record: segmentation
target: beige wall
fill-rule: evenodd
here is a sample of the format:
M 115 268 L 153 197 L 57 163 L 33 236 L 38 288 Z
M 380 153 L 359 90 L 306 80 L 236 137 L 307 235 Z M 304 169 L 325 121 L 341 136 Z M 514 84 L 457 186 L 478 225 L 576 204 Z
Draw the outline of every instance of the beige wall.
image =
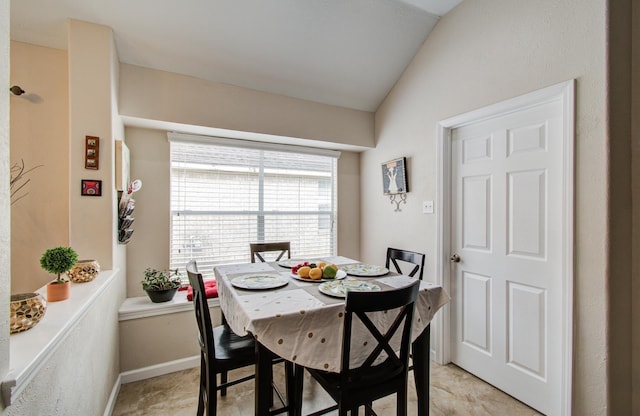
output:
M 118 115 L 111 113 L 116 106 L 118 86 L 115 82 L 118 60 L 112 30 L 108 27 L 75 20 L 68 20 L 69 86 L 69 136 L 68 140 L 69 164 L 69 243 L 78 253 L 80 259 L 96 259 L 104 270 L 114 268 L 116 226 L 115 217 L 116 203 L 117 199 L 114 184 L 114 139 L 122 133 L 113 130 Z M 99 170 L 85 169 L 85 139 L 87 135 L 100 137 L 99 162 Z M 102 196 L 98 197 L 82 196 L 79 191 L 82 179 L 102 180 Z
M 573 78 L 577 79 L 575 162 L 576 185 L 575 235 L 574 344 L 573 413 L 581 415 L 607 414 L 607 259 L 606 255 L 607 217 L 607 160 L 606 97 L 605 0 L 579 1 L 475 0 L 464 2 L 440 21 L 376 114 L 376 149 L 364 152 L 361 159 L 362 213 L 361 248 L 363 260 L 372 262 L 382 261 L 386 246 L 395 245 L 428 253 L 426 278 L 433 281 L 435 272 L 436 232 L 435 216 L 421 214 L 420 207 L 421 200 L 435 200 L 435 210 L 441 205 L 436 196 L 436 123 L 441 120 Z M 393 212 L 380 190 L 380 180 L 368 180 L 379 176 L 380 163 L 399 156 L 409 157 L 410 191 L 407 204 L 400 213 Z
M 169 207 L 169 145 L 166 131 L 127 127 L 125 134 L 131 157 L 131 177 L 142 180 L 143 188 L 135 194 L 136 206 L 134 228 L 134 234 L 127 246 L 128 297 L 144 296 L 140 283 L 146 267 L 169 268 L 169 226 L 170 222 Z M 359 213 L 360 209 L 359 196 L 359 154 L 350 152 L 342 152 L 338 165 L 338 254 L 359 258 L 359 232 L 360 228 Z
M 11 163 L 19 163 L 22 158 L 27 169 L 39 165 L 43 165 L 26 176 L 30 181 L 24 189 L 29 194 L 11 206 L 11 256 L 12 268 L 11 279 L 12 293 L 32 292 L 52 280 L 52 276 L 40 268 L 39 259 L 47 248 L 69 244 L 69 152 L 68 139 L 69 125 L 68 76 L 67 55 L 64 51 L 11 41 L 11 85 L 18 85 L 28 92 L 24 96 L 10 96 L 11 114 L 10 126 L 11 140 Z
M 10 216 L 6 214 L 10 211 L 9 200 L 9 188 L 6 182 L 0 188 L 0 212 L 5 213 L 0 219 L 0 299 L 5 300 L 0 302 L 0 378 L 4 380 L 9 368 L 9 309 L 6 304 L 11 292 L 10 234 Z M 0 58 L 0 85 L 9 85 L 9 0 L 0 0 Z M 0 94 L 0 177 L 8 177 L 10 173 L 9 146 L 9 94 Z
M 373 146 L 373 113 L 328 105 L 208 81 L 178 74 L 121 64 L 120 115 L 147 120 L 156 120 L 222 129 L 305 139 L 311 141 L 323 141 L 369 148 Z
M 148 267 L 160 269 L 165 269 L 169 267 L 169 224 L 170 220 L 169 209 L 169 144 L 166 131 L 142 129 L 127 127 L 125 131 L 126 141 L 130 151 L 131 178 L 142 180 L 143 185 L 141 190 L 134 194 L 136 203 L 133 227 L 135 231 L 130 241 L 127 245 L 127 297 L 145 296 L 140 284 L 144 270 Z
M 122 135 L 122 123 L 111 110 L 115 107 L 113 97 L 117 98 L 117 75 L 111 72 L 119 67 L 111 31 L 94 25 L 70 24 L 70 44 L 68 70 L 64 63 L 67 53 L 17 43 L 15 52 L 19 57 L 20 71 L 38 90 L 22 85 L 27 91 L 37 95 L 27 108 L 11 102 L 12 116 L 15 111 L 17 121 L 28 122 L 30 129 L 40 124 L 43 131 L 35 130 L 41 137 L 31 141 L 24 151 L 39 154 L 47 150 L 39 147 L 50 145 L 45 164 L 59 167 L 63 173 L 57 176 L 50 173 L 44 176 L 60 183 L 65 188 L 57 192 L 52 184 L 38 203 L 46 208 L 66 204 L 65 219 L 51 218 L 44 213 L 33 214 L 36 219 L 49 227 L 57 221 L 66 222 L 65 239 L 84 257 L 95 253 L 104 268 L 121 266 L 114 279 L 57 347 L 53 348 L 47 363 L 34 377 L 24 390 L 2 414 L 11 415 L 43 414 L 50 415 L 96 415 L 102 413 L 119 373 L 118 309 L 124 298 L 125 290 L 125 265 L 112 261 L 123 257 L 112 244 L 115 233 L 115 201 L 113 189 L 112 133 Z M 98 135 L 105 140 L 101 144 L 100 171 L 84 172 L 84 134 Z M 85 204 L 85 200 L 72 202 L 79 196 L 80 178 L 103 179 L 103 196 Z M 24 236 L 32 243 L 39 242 L 42 230 L 35 229 Z M 20 123 L 21 129 L 17 137 L 31 131 Z M 55 133 L 57 142 L 47 143 L 51 139 L 49 131 Z M 65 132 L 55 121 L 70 125 Z M 12 270 L 20 269 L 21 264 L 12 264 Z M 6 295 L 3 310 L 7 309 L 8 297 Z M 8 348 L 8 342 L 1 342 L 2 348 Z M 54 103 L 61 108 L 50 108 Z M 67 85 L 69 75 L 68 88 L 56 88 Z M 22 336 L 31 336 L 29 331 Z
M 198 356 L 200 352 L 198 344 L 198 331 L 193 310 L 188 311 L 137 319 L 127 320 L 119 323 L 121 359 L 120 371 L 125 372 L 181 359 Z M 220 317 L 219 306 L 210 310 L 213 325 L 220 325 Z

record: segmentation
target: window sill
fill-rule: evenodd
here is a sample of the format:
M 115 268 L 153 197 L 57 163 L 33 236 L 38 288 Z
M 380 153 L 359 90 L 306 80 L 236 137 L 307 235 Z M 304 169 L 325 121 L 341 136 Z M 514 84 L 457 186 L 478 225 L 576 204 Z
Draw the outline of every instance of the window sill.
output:
M 1 384 L 2 396 L 5 406 L 9 406 L 16 399 L 86 314 L 94 302 L 102 295 L 118 274 L 119 269 L 101 271 L 93 281 L 85 283 L 71 285 L 71 294 L 69 299 L 61 302 L 47 302 L 47 309 L 43 318 L 36 326 L 29 330 L 11 335 L 9 340 L 10 360 L 9 372 Z M 46 285 L 35 292 L 42 294 L 46 299 Z
M 153 303 L 147 296 L 128 298 L 124 301 L 119 310 L 119 322 L 130 320 L 188 311 L 193 311 L 193 303 L 187 299 L 187 290 L 183 291 L 178 291 L 175 296 L 171 301 L 160 303 Z M 209 298 L 208 303 L 210 308 L 219 306 L 219 298 Z

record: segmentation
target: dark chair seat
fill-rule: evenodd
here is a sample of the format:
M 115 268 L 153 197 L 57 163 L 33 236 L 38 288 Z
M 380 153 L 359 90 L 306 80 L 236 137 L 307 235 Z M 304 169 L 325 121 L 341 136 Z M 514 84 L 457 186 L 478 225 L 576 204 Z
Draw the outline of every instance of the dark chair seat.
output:
M 384 388 L 404 370 L 403 366 L 395 364 L 391 360 L 387 360 L 382 363 L 373 367 L 353 369 L 349 376 L 349 382 L 355 386 L 350 390 L 350 394 L 364 393 L 366 395 L 370 394 L 371 389 L 375 389 Z M 308 369 L 308 371 L 326 390 L 338 385 L 340 382 L 340 373 L 334 373 L 313 369 Z
M 237 368 L 238 363 L 246 362 L 246 365 L 253 365 L 255 362 L 255 340 L 251 335 L 239 336 L 232 331 L 229 326 L 221 325 L 213 328 L 213 338 L 215 346 L 215 356 L 220 369 L 229 366 L 229 369 Z

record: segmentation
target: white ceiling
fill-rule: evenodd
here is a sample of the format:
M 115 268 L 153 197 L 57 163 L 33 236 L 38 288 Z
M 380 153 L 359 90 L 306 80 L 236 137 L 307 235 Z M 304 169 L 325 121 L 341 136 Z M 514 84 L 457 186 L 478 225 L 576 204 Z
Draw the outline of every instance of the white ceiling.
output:
M 463 0 L 150 0 L 12 0 L 11 5 L 11 39 L 66 50 L 66 18 L 72 18 L 105 25 L 113 28 L 120 62 L 189 75 L 205 79 L 308 100 L 374 112 L 400 76 L 440 17 Z

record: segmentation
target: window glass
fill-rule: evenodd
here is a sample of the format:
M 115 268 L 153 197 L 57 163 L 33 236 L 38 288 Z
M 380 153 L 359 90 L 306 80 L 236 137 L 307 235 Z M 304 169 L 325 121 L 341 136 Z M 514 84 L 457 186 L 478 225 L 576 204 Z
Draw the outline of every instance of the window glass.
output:
M 206 275 L 215 265 L 250 262 L 249 242 L 290 241 L 292 258 L 308 258 L 336 255 L 336 175 L 337 157 L 330 156 L 202 143 L 198 142 L 171 141 L 171 240 L 170 267 L 183 269 L 190 259 L 196 259 L 199 267 Z

